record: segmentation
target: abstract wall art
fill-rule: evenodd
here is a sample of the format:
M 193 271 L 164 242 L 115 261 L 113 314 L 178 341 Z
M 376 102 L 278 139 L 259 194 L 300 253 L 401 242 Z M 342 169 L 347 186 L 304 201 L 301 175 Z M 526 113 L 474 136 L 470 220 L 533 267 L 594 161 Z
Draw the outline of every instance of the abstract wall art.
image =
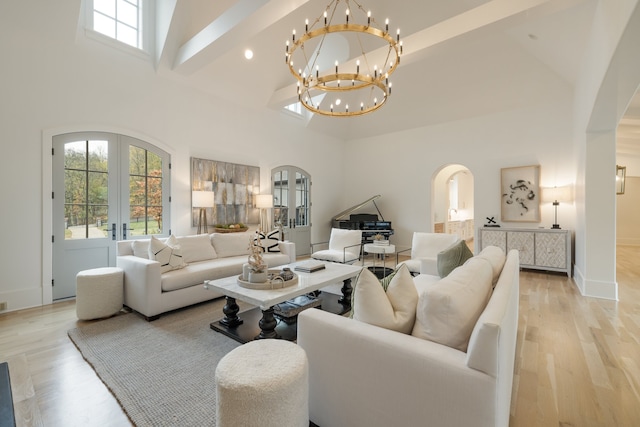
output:
M 540 165 L 534 165 L 528 166 L 504 168 L 501 169 L 501 220 L 507 222 L 540 222 Z
M 207 208 L 208 225 L 225 224 L 258 224 L 260 216 L 260 210 L 254 206 L 254 195 L 260 192 L 260 172 L 259 167 L 196 158 L 191 157 L 191 191 L 214 191 L 214 206 Z M 197 227 L 199 209 L 192 208 L 192 225 Z

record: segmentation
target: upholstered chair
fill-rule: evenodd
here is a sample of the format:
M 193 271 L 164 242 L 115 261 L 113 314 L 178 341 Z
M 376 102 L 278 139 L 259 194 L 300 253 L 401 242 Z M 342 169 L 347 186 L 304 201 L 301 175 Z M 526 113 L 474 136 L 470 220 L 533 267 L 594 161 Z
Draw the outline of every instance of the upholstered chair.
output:
M 398 268 L 402 264 L 406 264 L 413 276 L 421 273 L 426 274 L 438 275 L 437 266 L 437 254 L 446 249 L 460 240 L 459 236 L 454 234 L 419 232 L 414 232 L 412 242 L 411 248 L 395 253 L 398 261 L 398 255 L 404 252 L 411 251 L 411 259 L 398 264 Z
M 313 243 L 311 245 L 312 259 L 342 263 L 351 264 L 360 259 L 362 246 L 362 230 L 353 230 L 332 228 L 329 242 Z M 318 245 L 328 245 L 328 249 L 322 250 L 314 251 L 314 247 Z

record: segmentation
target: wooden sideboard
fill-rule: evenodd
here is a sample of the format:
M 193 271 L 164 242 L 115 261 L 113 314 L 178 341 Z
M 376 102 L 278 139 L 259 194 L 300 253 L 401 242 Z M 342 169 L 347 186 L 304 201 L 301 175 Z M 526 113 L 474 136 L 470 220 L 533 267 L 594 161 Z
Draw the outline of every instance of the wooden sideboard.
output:
M 520 266 L 524 268 L 561 272 L 565 272 L 570 278 L 572 271 L 572 231 L 560 229 L 527 229 L 498 227 L 494 228 L 484 227 L 478 229 L 478 246 L 481 250 L 487 246 L 498 246 L 506 252 L 512 249 L 519 250 Z

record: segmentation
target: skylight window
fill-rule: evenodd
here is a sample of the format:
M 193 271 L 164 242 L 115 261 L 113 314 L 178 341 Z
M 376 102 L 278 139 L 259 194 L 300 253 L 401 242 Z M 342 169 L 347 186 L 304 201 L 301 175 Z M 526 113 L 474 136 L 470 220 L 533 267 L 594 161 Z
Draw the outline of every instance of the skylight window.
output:
M 289 111 L 299 115 L 302 115 L 302 106 L 300 102 L 295 102 L 297 103 L 293 103 L 286 106 L 284 108 Z
M 136 48 L 143 49 L 142 30 L 142 14 L 141 7 L 142 0 L 93 0 L 92 18 L 93 24 L 93 30 L 106 36 L 114 39 Z

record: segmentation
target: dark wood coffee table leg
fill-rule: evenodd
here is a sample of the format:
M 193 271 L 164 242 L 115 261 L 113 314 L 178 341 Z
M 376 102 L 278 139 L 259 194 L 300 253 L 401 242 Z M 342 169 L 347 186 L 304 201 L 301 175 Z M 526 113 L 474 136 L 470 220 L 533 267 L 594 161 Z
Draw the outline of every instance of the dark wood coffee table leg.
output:
M 243 324 L 243 320 L 236 315 L 239 311 L 239 307 L 236 302 L 235 298 L 230 297 L 226 295 L 226 303 L 223 308 L 223 312 L 226 316 L 218 322 L 223 325 L 229 328 L 234 328 L 242 324 Z
M 259 322 L 259 326 L 261 330 L 260 334 L 256 335 L 256 339 L 279 338 L 281 337 L 276 333 L 275 329 L 277 325 L 277 321 L 274 316 L 274 310 L 271 306 L 268 310 L 262 310 L 262 317 Z
M 338 301 L 341 304 L 350 307 L 351 305 L 351 299 L 352 291 L 351 282 L 351 278 L 350 278 L 343 281 L 343 285 L 342 289 L 341 287 L 342 295 Z

